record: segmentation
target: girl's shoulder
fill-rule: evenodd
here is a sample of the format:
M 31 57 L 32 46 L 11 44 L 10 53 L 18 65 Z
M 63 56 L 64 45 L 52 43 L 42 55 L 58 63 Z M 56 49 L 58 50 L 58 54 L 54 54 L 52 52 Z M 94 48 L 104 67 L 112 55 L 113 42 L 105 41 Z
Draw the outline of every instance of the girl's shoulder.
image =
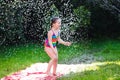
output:
M 58 30 L 59 35 L 61 32 L 61 30 Z
M 58 30 L 59 33 L 61 30 Z
M 48 34 L 56 34 L 54 33 L 58 34 L 56 33 L 60 34 L 61 31 L 59 30 L 56 32 L 52 32 L 54 31 L 50 30 L 49 29 Z
M 52 30 L 47 31 L 50 32 L 52 32 Z
M 53 33 L 51 29 L 50 31 L 49 29 L 48 34 L 51 34 L 52 36 Z

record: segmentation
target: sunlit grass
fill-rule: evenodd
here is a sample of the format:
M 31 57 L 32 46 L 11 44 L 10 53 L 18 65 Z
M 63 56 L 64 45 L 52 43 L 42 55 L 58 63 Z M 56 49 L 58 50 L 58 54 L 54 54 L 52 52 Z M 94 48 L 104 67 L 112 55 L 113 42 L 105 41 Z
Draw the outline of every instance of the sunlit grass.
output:
M 89 48 L 86 50 L 87 54 L 91 54 L 89 53 L 93 54 L 93 55 L 96 60 L 97 61 L 90 64 L 93 65 L 87 68 L 86 69 L 85 71 L 76 73 L 69 74 L 69 76 L 65 76 L 59 79 L 62 80 L 120 80 L 120 41 L 114 40 L 107 40 L 102 42 L 101 40 L 100 42 L 98 41 L 91 42 L 89 45 Z
M 86 54 L 91 54 L 95 57 L 93 58 L 96 60 L 91 63 L 91 67 L 86 68 L 85 71 L 78 73 L 73 73 L 68 75 L 70 76 L 66 77 L 66 76 L 60 79 L 63 80 L 119 80 L 120 78 L 120 57 L 120 42 L 116 40 L 107 40 L 105 41 L 94 41 L 90 42 L 86 45 L 83 44 L 85 43 L 74 43 L 70 46 L 69 47 L 61 45 L 58 45 L 59 58 L 59 62 L 57 63 L 62 63 L 64 64 L 71 60 L 72 59 L 76 57 L 81 57 L 81 55 Z M 43 45 L 31 43 L 26 43 L 28 44 L 23 44 L 15 46 L 4 46 L 0 47 L 0 78 L 15 72 L 24 69 L 32 64 L 40 62 L 48 62 L 50 58 L 48 56 L 44 51 L 44 49 Z
M 91 64 L 92 65 L 88 67 L 84 70 L 86 71 L 75 73 L 70 74 L 67 76 L 65 76 L 59 79 L 60 80 L 119 80 L 120 78 L 120 62 L 103 62 L 99 63 L 95 63 Z
M 48 56 L 45 52 L 44 50 L 44 46 L 39 44 L 27 43 L 28 44 L 23 44 L 15 46 L 6 46 L 0 47 L 0 78 L 10 74 L 17 71 L 24 69 L 32 64 L 39 62 L 48 62 L 50 58 Z M 62 45 L 58 45 L 59 59 L 59 63 L 60 63 L 67 60 L 72 58 L 73 57 L 77 54 L 78 54 L 79 51 L 81 51 L 80 48 L 80 46 L 75 44 L 72 45 L 74 46 L 68 47 Z
M 24 45 L 21 45 L 9 47 L 1 48 L 0 59 L 0 77 L 2 77 L 9 74 L 25 68 L 28 66 L 29 66 L 34 63 L 39 62 L 43 62 L 48 61 L 49 58 L 48 57 L 44 52 L 43 47 L 40 47 L 40 45 L 34 44 L 28 44 Z

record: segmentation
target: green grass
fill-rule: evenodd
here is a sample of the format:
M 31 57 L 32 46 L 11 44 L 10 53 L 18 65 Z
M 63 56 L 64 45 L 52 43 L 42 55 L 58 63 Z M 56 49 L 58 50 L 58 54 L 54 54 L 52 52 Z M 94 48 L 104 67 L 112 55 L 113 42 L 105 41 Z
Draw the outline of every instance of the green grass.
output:
M 120 41 L 118 40 L 106 40 L 103 42 L 96 42 L 96 41 L 91 44 L 91 46 L 90 50 L 94 52 L 91 52 L 95 55 L 94 56 L 98 58 L 98 57 L 102 57 L 102 60 L 100 61 L 119 61 L 120 59 Z M 92 49 L 94 50 L 91 50 Z
M 0 48 L 0 77 L 2 77 L 16 71 L 26 68 L 26 67 L 31 65 L 33 63 L 39 62 L 43 62 L 48 61 L 49 58 L 48 57 L 44 52 L 43 47 L 40 47 L 40 45 L 32 44 L 26 44 L 26 45 L 10 46 L 6 47 L 4 46 Z
M 28 44 L 23 44 L 15 46 L 4 46 L 0 47 L 0 78 L 10 74 L 17 71 L 24 69 L 34 63 L 41 62 L 48 62 L 50 58 L 48 56 L 45 52 L 44 49 L 43 45 L 36 44 L 30 43 Z M 74 45 L 70 47 L 62 46 L 64 45 L 60 45 L 58 46 L 59 56 L 59 63 L 63 63 L 62 62 L 71 58 L 75 56 L 74 54 L 76 53 L 77 53 L 77 55 L 80 50 L 80 46 L 78 45 Z M 71 50 L 74 50 L 72 53 Z
M 98 40 L 100 41 L 92 41 L 87 44 L 87 45 L 83 43 L 75 43 L 68 47 L 62 45 L 58 45 L 59 58 L 59 62 L 57 63 L 65 63 L 75 57 L 78 57 L 84 54 L 92 54 L 96 60 L 96 62 L 104 63 L 105 62 L 109 62 L 106 64 L 98 66 L 100 68 L 96 70 L 94 70 L 94 67 L 89 70 L 84 71 L 79 73 L 75 73 L 69 74 L 69 77 L 65 76 L 65 77 L 60 78 L 60 80 L 119 80 L 120 78 L 120 45 L 120 41 L 116 40 L 108 40 L 102 41 Z M 24 44 L 13 46 L 1 46 L 0 49 L 0 78 L 10 74 L 17 71 L 24 69 L 34 63 L 41 62 L 47 62 L 49 61 L 49 57 L 47 55 L 44 51 L 44 49 L 43 45 L 30 43 L 26 43 L 28 44 Z M 113 63 L 108 63 L 111 62 Z
M 83 53 L 89 54 L 93 54 L 93 55 L 96 60 L 96 62 L 103 63 L 107 63 L 102 65 L 98 66 L 100 65 L 96 66 L 99 68 L 97 69 L 94 68 L 96 67 L 90 67 L 90 71 L 89 69 L 82 72 L 74 73 L 70 74 L 67 76 L 65 76 L 59 79 L 60 80 L 120 80 L 120 41 L 116 40 L 107 40 L 103 41 L 93 41 L 89 43 L 87 49 L 82 53 L 85 54 Z
M 70 74 L 69 77 L 65 77 L 58 79 L 61 80 L 120 80 L 120 63 L 119 65 L 117 64 L 112 63 L 110 64 L 103 65 L 101 66 L 97 66 L 100 68 L 97 70 L 87 70 L 83 72 L 80 73 Z

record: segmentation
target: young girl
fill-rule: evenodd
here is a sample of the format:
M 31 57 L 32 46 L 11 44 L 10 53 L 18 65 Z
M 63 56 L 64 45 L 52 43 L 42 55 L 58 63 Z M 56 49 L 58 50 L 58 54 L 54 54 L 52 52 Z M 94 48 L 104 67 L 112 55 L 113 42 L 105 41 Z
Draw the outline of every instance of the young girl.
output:
M 45 49 L 45 51 L 51 59 L 48 64 L 48 65 L 47 69 L 46 74 L 50 75 L 50 71 L 52 66 L 53 66 L 53 74 L 55 77 L 56 73 L 57 66 L 58 60 L 58 53 L 56 45 L 57 40 L 58 42 L 67 46 L 70 46 L 72 44 L 70 42 L 66 42 L 61 39 L 60 37 L 60 33 L 61 19 L 57 17 L 56 17 L 52 19 L 51 22 L 51 28 L 48 32 L 48 35 L 46 40 L 45 41 L 45 45 L 44 43 Z

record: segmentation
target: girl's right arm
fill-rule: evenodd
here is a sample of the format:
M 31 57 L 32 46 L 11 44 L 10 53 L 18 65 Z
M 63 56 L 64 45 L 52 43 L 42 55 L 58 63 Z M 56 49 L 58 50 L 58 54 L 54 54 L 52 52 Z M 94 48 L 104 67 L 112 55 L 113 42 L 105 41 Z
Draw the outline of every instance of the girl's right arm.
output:
M 52 36 L 53 32 L 51 31 L 49 31 L 48 34 L 48 38 L 49 44 L 51 48 L 55 54 L 57 53 L 52 44 Z

